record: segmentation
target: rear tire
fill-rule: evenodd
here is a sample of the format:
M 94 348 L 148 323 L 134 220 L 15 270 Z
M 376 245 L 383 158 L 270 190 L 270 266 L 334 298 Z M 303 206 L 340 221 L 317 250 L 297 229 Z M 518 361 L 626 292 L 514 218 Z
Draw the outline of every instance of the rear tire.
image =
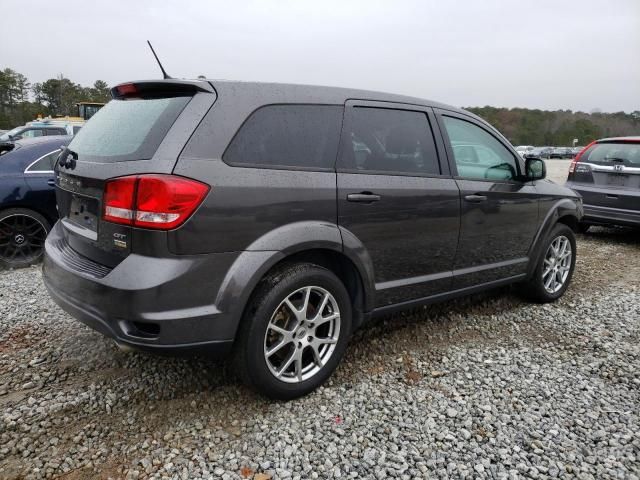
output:
M 525 293 L 529 299 L 538 303 L 547 303 L 555 301 L 563 295 L 569 286 L 575 268 L 576 254 L 576 243 L 574 233 L 566 224 L 557 223 L 545 240 L 542 252 L 532 278 L 526 284 Z
M 242 381 L 263 395 L 276 399 L 287 400 L 302 396 L 312 391 L 324 383 L 334 371 L 344 354 L 351 333 L 352 319 L 351 301 L 344 284 L 330 271 L 314 264 L 300 263 L 287 266 L 265 277 L 255 291 L 245 311 L 234 348 L 233 362 Z
M 21 208 L 12 208 L 0 212 L 0 266 L 8 268 L 23 268 L 37 263 L 41 260 L 44 253 L 44 245 L 46 237 L 51 228 L 49 222 L 40 214 L 32 210 Z

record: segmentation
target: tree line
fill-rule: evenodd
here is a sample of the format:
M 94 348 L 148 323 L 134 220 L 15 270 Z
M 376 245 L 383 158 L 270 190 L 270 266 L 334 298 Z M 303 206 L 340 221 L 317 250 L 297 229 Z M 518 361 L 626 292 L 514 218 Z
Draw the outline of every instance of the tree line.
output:
M 608 113 L 595 113 L 573 112 L 569 110 L 547 111 L 533 109 L 515 108 L 509 109 L 486 106 L 467 109 L 485 119 L 499 130 L 515 145 L 560 146 L 570 146 L 577 137 L 579 145 L 585 145 L 594 139 L 612 136 L 640 135 L 640 111 Z M 31 84 L 26 76 L 9 68 L 0 69 L 0 129 L 10 129 L 35 119 L 38 115 L 54 117 L 58 116 L 75 115 L 75 104 L 82 101 L 97 102 L 107 102 L 110 98 L 109 87 L 106 82 L 97 79 L 92 87 L 84 87 L 61 75 L 57 78 L 52 78 L 40 83 Z
M 55 117 L 60 116 L 76 116 L 75 104 L 82 101 L 93 102 L 107 102 L 110 98 L 109 87 L 107 83 L 97 79 L 91 87 L 85 87 L 70 80 L 61 75 L 57 78 L 51 78 L 45 81 L 31 84 L 26 76 L 9 68 L 0 69 L 0 129 L 8 129 L 24 124 L 29 121 L 36 119 L 38 115 Z
M 575 112 L 569 110 L 547 111 L 532 109 L 514 108 L 510 109 L 486 106 L 466 108 L 486 120 L 495 127 L 515 145 L 554 146 L 572 146 L 573 139 L 578 139 L 578 144 L 583 146 L 598 138 L 621 136 L 640 135 L 640 111 L 636 110 L 630 113 L 621 112 L 611 113 L 593 112 L 595 113 Z

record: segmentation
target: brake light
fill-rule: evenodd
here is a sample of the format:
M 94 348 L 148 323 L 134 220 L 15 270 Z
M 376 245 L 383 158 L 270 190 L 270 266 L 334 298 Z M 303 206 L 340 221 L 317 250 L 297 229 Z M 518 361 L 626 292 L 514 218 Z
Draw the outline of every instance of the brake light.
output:
M 596 143 L 598 142 L 596 141 L 592 141 L 577 154 L 572 161 L 569 168 L 569 173 L 574 173 L 575 169 L 576 169 L 576 165 L 580 160 L 580 159 L 587 150 Z
M 190 179 L 173 175 L 153 174 L 121 177 L 110 180 L 105 184 L 103 219 L 110 222 L 130 225 L 141 228 L 168 230 L 176 228 L 185 222 L 201 203 L 211 187 L 200 182 Z
M 118 94 L 118 96 L 122 97 L 130 95 L 134 95 L 138 93 L 138 89 L 136 85 L 132 83 L 128 83 L 126 84 L 122 84 L 115 87 L 116 90 Z

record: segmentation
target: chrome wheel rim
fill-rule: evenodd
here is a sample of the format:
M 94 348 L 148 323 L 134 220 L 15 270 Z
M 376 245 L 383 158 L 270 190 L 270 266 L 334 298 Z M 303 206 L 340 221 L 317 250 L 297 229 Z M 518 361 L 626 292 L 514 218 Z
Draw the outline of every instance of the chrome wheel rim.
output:
M 0 259 L 10 262 L 15 261 L 31 261 L 35 260 L 42 255 L 44 244 L 47 234 L 46 230 L 43 224 L 29 215 L 17 214 L 15 215 L 10 215 L 0 220 Z
M 572 258 L 572 247 L 568 238 L 564 236 L 559 236 L 553 240 L 549 246 L 545 255 L 542 276 L 543 284 L 546 291 L 553 294 L 558 292 L 564 285 L 568 277 L 571 268 Z
M 271 317 L 265 333 L 264 342 L 264 359 L 270 371 L 278 380 L 288 383 L 299 383 L 307 380 L 317 374 L 327 363 L 334 353 L 340 333 L 341 319 L 337 302 L 331 293 L 319 286 L 306 286 L 295 291 L 286 297 L 277 307 Z

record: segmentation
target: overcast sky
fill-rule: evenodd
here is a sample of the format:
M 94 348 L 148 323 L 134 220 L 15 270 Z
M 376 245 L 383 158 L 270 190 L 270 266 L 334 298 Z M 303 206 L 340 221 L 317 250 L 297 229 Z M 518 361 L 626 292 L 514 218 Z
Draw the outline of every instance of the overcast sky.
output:
M 3 12 L 14 12 L 5 18 L 0 29 L 0 68 L 9 67 L 26 75 L 33 84 L 60 74 L 86 86 L 101 78 L 111 84 L 134 79 L 157 78 L 160 73 L 144 41 L 150 38 L 170 76 L 192 78 L 202 74 L 214 78 L 334 85 L 386 91 L 417 96 L 460 106 L 495 106 L 582 110 L 625 111 L 640 110 L 640 0 L 468 0 L 380 1 L 370 0 L 228 1 L 88 0 L 32 1 L 27 9 L 23 1 L 2 0 Z

